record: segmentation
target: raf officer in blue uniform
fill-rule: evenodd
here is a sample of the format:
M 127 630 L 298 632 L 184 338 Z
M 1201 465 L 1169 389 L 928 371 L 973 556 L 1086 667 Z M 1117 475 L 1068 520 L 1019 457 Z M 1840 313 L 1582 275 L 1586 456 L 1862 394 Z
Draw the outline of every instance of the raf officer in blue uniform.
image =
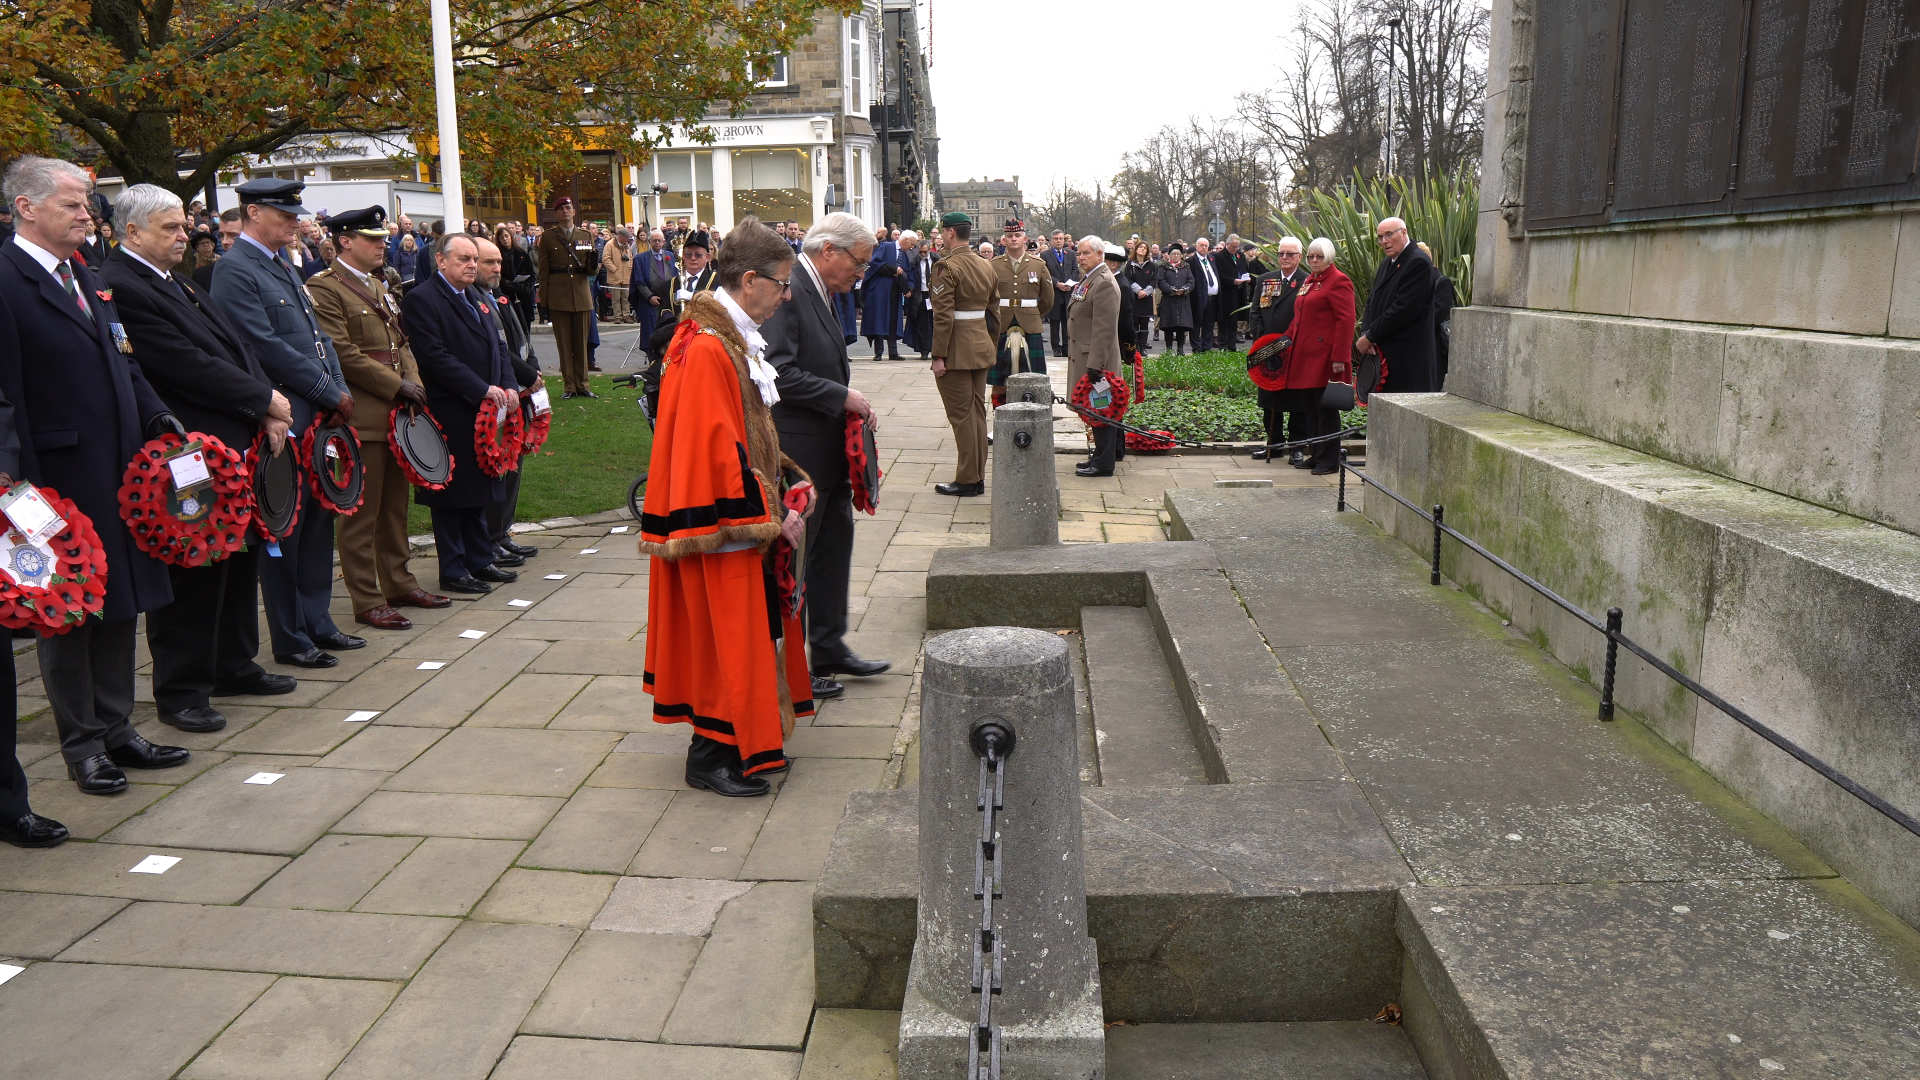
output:
M 317 415 L 331 414 L 351 423 L 354 402 L 332 342 L 320 328 L 302 280 L 282 250 L 295 239 L 299 217 L 308 213 L 300 203 L 302 184 L 291 180 L 255 179 L 237 188 L 243 214 L 241 235 L 213 270 L 211 299 L 246 336 L 270 378 L 292 405 L 291 437 L 303 436 Z M 260 573 L 274 656 L 281 663 L 306 668 L 329 668 L 339 663 L 332 651 L 363 648 L 364 639 L 340 632 L 328 612 L 333 571 L 334 517 L 302 482 L 298 518 L 293 533 L 265 554 Z

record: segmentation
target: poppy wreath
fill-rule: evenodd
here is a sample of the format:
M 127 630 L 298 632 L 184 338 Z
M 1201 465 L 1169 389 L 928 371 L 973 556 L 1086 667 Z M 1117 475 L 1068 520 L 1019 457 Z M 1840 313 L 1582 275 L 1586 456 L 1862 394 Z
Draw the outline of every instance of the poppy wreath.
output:
M 482 400 L 476 418 L 474 432 L 476 464 L 487 477 L 499 478 L 515 468 L 522 453 L 524 424 L 518 409 L 505 416 L 505 422 L 501 424 L 501 409 L 492 399 Z
M 1082 417 L 1090 426 L 1107 426 L 1093 417 L 1103 417 L 1107 420 L 1118 421 L 1124 416 L 1129 402 L 1129 394 L 1127 382 L 1116 374 L 1097 369 L 1091 369 L 1084 374 L 1074 388 L 1069 400 L 1076 407 L 1083 410 Z M 1092 388 L 1102 377 L 1106 378 L 1110 386 L 1111 400 L 1105 408 L 1094 408 L 1091 402 Z
M 201 567 L 220 561 L 243 548 L 253 515 L 252 475 L 242 456 L 215 437 L 204 433 L 165 433 L 145 443 L 128 463 L 118 495 L 120 513 L 138 550 L 170 566 Z M 192 497 L 177 497 L 168 460 L 192 442 L 198 442 L 210 479 L 211 507 Z
M 772 546 L 773 570 L 783 615 L 790 617 L 798 615 L 804 603 L 804 584 L 799 578 L 795 548 L 783 537 L 778 537 Z M 784 508 L 805 515 L 812 507 L 814 494 L 811 484 L 791 486 L 780 500 Z
M 362 461 L 362 445 L 356 429 L 351 423 L 327 424 L 327 414 L 318 412 L 299 442 L 299 461 L 305 471 L 312 495 L 320 504 L 341 516 L 352 516 L 364 504 L 364 481 L 355 488 L 351 506 L 339 504 L 339 490 L 346 488 L 348 481 L 339 477 L 338 469 L 346 468 L 350 473 L 355 463 Z M 326 454 L 329 444 L 351 442 L 351 454 Z M 323 426 L 343 434 L 330 439 L 328 445 L 320 444 L 318 433 Z M 329 474 L 337 483 L 336 490 L 329 490 L 322 478 L 322 461 L 326 466 Z
M 867 451 L 866 419 L 858 414 L 848 413 L 846 417 L 846 452 L 848 463 L 851 497 L 854 507 L 871 515 L 877 511 L 878 495 L 878 481 L 884 475 L 869 459 Z M 869 491 L 866 474 L 871 466 L 875 487 Z
M 252 532 L 264 543 L 275 544 L 291 535 L 298 523 L 301 500 L 295 498 L 293 502 L 293 512 L 284 531 L 277 533 L 271 531 L 262 515 L 256 511 L 252 516 Z M 248 463 L 263 462 L 273 455 L 264 430 L 257 434 L 247 457 Z M 294 454 L 297 486 L 300 451 L 297 443 L 287 447 L 287 452 Z M 258 510 L 257 500 L 250 498 L 250 506 Z
M 1136 404 L 1146 401 L 1146 387 L 1144 379 L 1144 358 L 1140 350 L 1134 350 L 1132 360 L 1132 371 L 1133 377 L 1131 402 Z
M 443 490 L 451 480 L 453 462 L 449 454 L 447 479 L 439 483 L 430 483 L 417 471 L 407 453 L 393 452 L 392 456 L 403 474 L 412 486 L 428 490 Z M 398 417 L 408 407 L 402 403 L 390 410 L 388 421 L 389 447 L 398 447 L 402 444 L 397 429 Z M 415 411 L 427 419 L 444 444 L 445 433 L 438 421 L 427 408 L 422 407 Z
M 55 559 L 48 585 L 41 587 L 19 583 L 6 575 L 0 575 L 0 625 L 12 629 L 31 629 L 54 637 L 67 632 L 103 611 L 106 594 L 107 559 L 92 521 L 70 500 L 63 498 L 49 486 L 37 488 L 47 505 L 66 521 L 64 529 L 46 542 Z M 9 484 L 0 487 L 0 494 L 13 486 Z
M 520 453 L 522 457 L 535 453 L 544 445 L 550 434 L 552 419 L 551 411 L 535 415 L 531 402 L 523 394 L 522 401 L 522 411 L 524 432 L 522 438 L 522 447 Z
M 1154 429 L 1144 433 L 1132 431 L 1125 432 L 1125 446 L 1129 451 L 1152 452 L 1170 451 L 1176 448 L 1177 444 L 1171 431 Z

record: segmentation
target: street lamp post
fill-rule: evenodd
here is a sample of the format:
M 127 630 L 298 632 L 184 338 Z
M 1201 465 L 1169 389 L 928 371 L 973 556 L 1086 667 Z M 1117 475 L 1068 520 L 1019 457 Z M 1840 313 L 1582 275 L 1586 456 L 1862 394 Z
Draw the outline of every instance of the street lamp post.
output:
M 443 219 L 447 221 L 449 233 L 457 221 L 464 229 L 464 208 L 459 151 L 449 0 L 431 0 L 430 9 L 441 182 L 443 197 Z
M 1401 23 L 1400 18 L 1396 17 L 1388 19 L 1389 36 L 1388 51 L 1389 65 L 1389 75 L 1386 85 L 1386 119 L 1384 165 L 1384 172 L 1390 178 L 1393 173 L 1393 102 L 1394 84 L 1396 80 L 1396 59 L 1394 53 L 1397 36 L 1397 30 Z

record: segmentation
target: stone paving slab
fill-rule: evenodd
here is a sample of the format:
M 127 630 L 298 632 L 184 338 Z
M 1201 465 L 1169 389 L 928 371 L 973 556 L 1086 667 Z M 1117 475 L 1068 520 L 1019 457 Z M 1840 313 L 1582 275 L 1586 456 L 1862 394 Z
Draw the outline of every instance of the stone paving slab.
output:
M 280 709 L 220 743 L 222 749 L 234 752 L 307 755 L 314 756 L 325 755 L 359 732 L 360 727 L 343 722 L 350 713 L 341 710 L 303 709 Z
M 804 1043 L 813 1003 L 811 884 L 765 881 L 723 909 L 661 1035 L 670 1042 L 799 1049 Z M 754 971 L 754 1009 L 738 1008 L 738 974 L 746 970 Z
M 701 937 L 660 934 L 593 931 L 583 934 L 523 1024 L 522 1031 L 532 1034 L 656 1042 L 703 944 Z
M 530 923 L 567 926 L 585 929 L 602 909 L 618 879 L 609 875 L 508 868 L 474 910 L 473 918 L 481 921 Z
M 490 1080 L 550 1080 L 555 1077 L 642 1076 L 654 1080 L 791 1080 L 799 1074 L 801 1055 L 774 1051 L 521 1036 L 515 1039 Z
M 396 983 L 295 977 L 280 978 L 204 1051 L 182 1075 L 182 1080 L 324 1080 L 390 1003 L 400 988 Z
M 73 838 L 84 840 L 97 839 L 177 789 L 172 785 L 133 783 L 123 792 L 109 798 L 83 794 L 70 779 L 37 780 L 29 782 L 29 802 L 35 812 L 58 821 L 67 826 Z
M 711 932 L 721 909 L 732 900 L 747 893 L 753 886 L 751 882 L 711 879 L 628 877 L 620 880 L 592 925 L 592 930 L 702 937 Z
M 353 812 L 332 827 L 334 832 L 481 839 L 527 840 L 534 838 L 565 803 L 559 798 L 390 791 L 377 791 L 367 797 Z
M 618 752 L 611 754 L 587 781 L 588 787 L 648 788 L 675 791 L 684 789 L 685 753 L 683 746 L 679 753 Z
M 900 1013 L 873 1010 L 817 1009 L 815 1013 L 799 1080 L 897 1080 Z
M 624 872 L 671 801 L 671 791 L 588 786 L 575 793 L 518 860 L 521 866 L 612 874 Z M 632 759 L 641 755 L 611 755 L 612 760 Z M 595 776 L 613 766 L 611 761 L 596 771 Z
M 1398 1027 L 1361 1021 L 1272 1024 L 1156 1024 L 1117 1026 L 1107 1029 L 1108 1080 L 1242 1080 L 1253 1076 L 1269 1080 L 1426 1080 L 1428 1076 L 1404 1031 Z
M 409 836 L 324 836 L 246 900 L 248 906 L 349 910 L 418 846 L 420 839 Z
M 129 907 L 60 955 L 62 960 L 282 973 L 341 978 L 404 979 L 411 976 L 458 924 L 450 920 L 396 915 L 140 902 Z
M 525 612 L 523 618 L 538 620 L 551 619 L 570 621 L 628 621 L 647 617 L 645 595 L 618 587 L 604 588 L 583 587 L 579 582 L 568 582 L 565 587 Z
M 423 685 L 438 672 L 418 670 L 419 659 L 390 659 L 382 661 L 354 679 L 337 687 L 328 687 L 327 692 L 315 699 L 301 704 L 317 704 L 323 707 L 348 710 L 387 710 Z
M 767 798 L 721 799 L 682 786 L 627 870 L 636 876 L 726 878 L 737 877 L 773 801 Z
M 0 892 L 0 957 L 16 959 L 50 959 L 127 906 L 125 900 L 24 892 Z
M 244 782 L 259 771 L 250 762 L 230 761 L 191 781 L 160 804 L 115 829 L 107 838 L 116 843 L 160 845 L 274 854 L 295 854 L 302 851 L 382 783 L 384 773 L 340 769 L 290 768 L 269 786 Z
M 288 862 L 285 857 L 114 844 L 70 842 L 54 849 L 32 850 L 0 845 L 0 882 L 19 890 L 134 899 L 223 904 L 237 903 Z M 150 855 L 172 856 L 182 860 L 163 874 L 131 874 L 129 869 Z
M 785 741 L 785 747 L 794 760 L 867 758 L 885 760 L 891 755 L 895 730 L 877 727 L 807 725 L 799 728 Z
M 458 729 L 449 734 L 385 784 L 389 789 L 404 790 L 545 796 L 566 796 L 580 785 L 619 740 L 617 734 L 585 731 L 552 732 L 509 729 Z
M 431 681 L 385 712 L 380 719 L 383 724 L 438 727 L 456 727 L 492 697 L 543 650 L 542 642 L 489 637 L 452 662 Z
M 398 771 L 442 737 L 443 731 L 431 728 L 391 727 L 368 723 L 347 742 L 315 763 L 318 767 Z
M 575 942 L 578 931 L 548 926 L 466 923 L 445 943 L 333 1074 L 333 1080 L 486 1080 L 519 1025 Z
M 43 963 L 33 965 L 0 988 L 0 1031 L 8 1032 L 2 1066 L 7 1076 L 30 1080 L 58 1078 L 169 1078 L 270 986 L 274 977 L 264 974 L 129 967 L 100 964 Z
M 554 674 L 524 673 L 516 676 L 463 722 L 465 727 L 543 727 L 587 685 L 592 677 L 579 674 Z
M 643 621 L 613 622 L 598 622 L 543 620 L 539 621 L 516 621 L 499 632 L 500 636 L 554 642 L 625 642 L 636 639 L 643 627 Z
M 418 915 L 466 916 L 519 855 L 524 845 L 520 841 L 428 837 L 354 907 L 355 911 Z
M 516 617 L 512 610 L 488 610 L 465 604 L 456 604 L 445 621 L 415 637 L 394 653 L 395 658 L 421 660 L 455 660 L 491 641 L 494 633 Z M 482 631 L 486 636 L 478 639 L 461 636 L 468 630 Z
M 630 641 L 563 641 L 554 643 L 528 666 L 528 670 L 539 673 L 571 673 L 601 675 L 639 675 L 644 669 L 644 640 Z
M 644 690 L 642 676 L 636 675 L 597 675 L 554 716 L 547 726 L 553 729 L 580 729 L 610 731 L 671 731 L 685 738 L 685 728 L 663 728 L 652 721 L 653 697 Z
M 797 762 L 776 798 L 740 872 L 743 877 L 759 880 L 817 880 L 826 859 L 849 792 L 880 787 L 885 762 L 876 760 L 809 758 Z

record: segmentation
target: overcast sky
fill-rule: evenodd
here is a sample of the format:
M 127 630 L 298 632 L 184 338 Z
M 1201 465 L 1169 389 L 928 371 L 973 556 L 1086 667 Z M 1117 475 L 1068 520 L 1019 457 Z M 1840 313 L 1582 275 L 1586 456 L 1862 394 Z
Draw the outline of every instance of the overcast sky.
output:
M 1064 3 L 1057 0 L 920 0 L 922 29 L 931 23 L 932 86 L 940 141 L 939 168 L 942 182 L 1019 176 L 1026 199 L 1040 204 L 1060 179 L 1086 188 L 1118 172 L 1122 155 L 1163 125 L 1231 113 L 1236 93 L 1266 88 L 1275 82 L 1278 59 L 1291 51 L 1285 40 L 1297 20 L 1298 0 L 1115 0 L 1105 3 Z M 1019 58 L 1027 76 L 1009 77 L 1010 41 L 1046 44 L 1047 59 Z M 1061 85 L 1050 101 L 1025 94 L 1046 73 L 1045 85 Z

